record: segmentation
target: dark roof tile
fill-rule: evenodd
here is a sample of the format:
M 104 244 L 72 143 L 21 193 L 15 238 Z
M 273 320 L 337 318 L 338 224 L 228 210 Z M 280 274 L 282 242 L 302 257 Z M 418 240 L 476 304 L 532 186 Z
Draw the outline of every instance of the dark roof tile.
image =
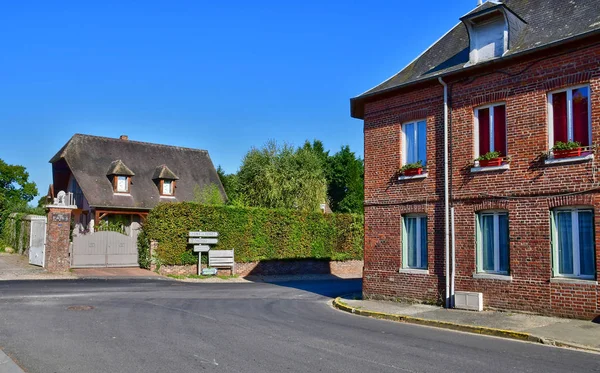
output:
M 501 3 L 527 23 L 518 40 L 514 41 L 510 50 L 502 58 L 509 58 L 515 55 L 592 32 L 596 33 L 600 31 L 600 0 L 506 0 Z M 381 93 L 461 70 L 474 67 L 466 66 L 469 59 L 469 39 L 465 25 L 460 23 L 401 71 L 377 86 L 352 99 L 351 103 L 352 109 L 350 114 L 360 119 L 363 115 L 365 99 Z M 494 2 L 488 2 L 468 13 L 465 17 L 496 6 Z

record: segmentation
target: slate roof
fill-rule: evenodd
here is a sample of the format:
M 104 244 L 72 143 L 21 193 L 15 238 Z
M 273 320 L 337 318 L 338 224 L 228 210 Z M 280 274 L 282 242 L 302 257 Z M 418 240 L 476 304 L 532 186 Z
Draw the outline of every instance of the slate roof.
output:
M 155 206 L 161 201 L 190 201 L 194 199 L 194 190 L 196 186 L 202 187 L 211 184 L 216 184 L 225 198 L 225 193 L 217 173 L 207 151 L 180 147 L 79 134 L 75 134 L 49 162 L 54 164 L 64 159 L 80 187 L 90 206 L 97 207 L 148 210 Z M 130 195 L 113 194 L 113 186 L 107 172 L 110 167 L 119 163 L 125 165 L 135 176 L 131 177 Z M 154 178 L 158 167 L 171 177 L 178 178 L 175 191 L 175 198 L 161 198 Z
M 503 0 L 503 4 L 527 23 L 519 38 L 502 58 L 471 66 L 465 67 L 469 59 L 469 38 L 465 25 L 461 22 L 401 71 L 382 83 L 351 100 L 351 115 L 356 118 L 364 118 L 364 105 L 367 100 L 382 93 L 464 70 L 477 68 L 499 60 L 504 60 L 522 54 L 580 37 L 600 34 L 600 0 Z M 497 5 L 493 2 L 486 2 L 464 16 L 474 14 Z

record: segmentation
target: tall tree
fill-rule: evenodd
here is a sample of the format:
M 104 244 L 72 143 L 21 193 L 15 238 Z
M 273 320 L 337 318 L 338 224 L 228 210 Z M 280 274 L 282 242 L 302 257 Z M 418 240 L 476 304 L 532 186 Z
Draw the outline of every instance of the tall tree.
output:
M 311 149 L 301 148 L 295 149 L 290 145 L 278 146 L 273 140 L 260 149 L 253 148 L 245 155 L 238 174 L 240 197 L 247 205 L 271 208 L 291 208 L 306 211 L 317 211 L 321 203 L 326 202 L 326 191 L 327 187 L 321 159 Z
M 0 230 L 2 229 L 5 220 L 10 212 L 23 210 L 27 208 L 27 203 L 34 199 L 38 192 L 35 183 L 28 180 L 29 176 L 24 167 L 19 165 L 10 165 L 0 159 Z
M 364 191 L 364 164 L 362 160 L 356 157 L 355 153 L 351 151 L 349 146 L 346 145 L 328 159 L 330 175 L 329 173 L 328 195 L 332 211 L 337 212 L 363 213 Z
M 230 204 L 236 204 L 239 199 L 239 185 L 238 178 L 237 174 L 226 174 L 222 167 L 219 165 L 217 169 L 217 173 L 224 188 L 225 192 L 227 196 L 227 199 Z

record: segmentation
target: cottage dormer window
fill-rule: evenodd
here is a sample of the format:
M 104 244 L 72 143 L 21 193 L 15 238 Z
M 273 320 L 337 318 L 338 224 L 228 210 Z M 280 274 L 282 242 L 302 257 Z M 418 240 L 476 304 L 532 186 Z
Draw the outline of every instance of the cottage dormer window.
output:
M 175 181 L 173 180 L 166 180 L 162 179 L 164 180 L 160 180 L 160 185 L 161 195 L 166 196 L 173 196 L 175 191 L 174 189 L 175 187 Z
M 179 179 L 176 174 L 172 171 L 165 165 L 162 165 L 156 168 L 153 176 L 153 180 L 155 180 L 160 196 L 171 197 L 175 195 L 176 181 Z
M 130 178 L 126 176 L 115 176 L 116 183 L 115 188 L 115 192 L 122 193 L 128 193 L 129 191 Z
M 129 193 L 131 184 L 131 177 L 135 175 L 121 160 L 117 160 L 112 162 L 107 173 L 108 178 L 112 183 L 114 193 Z

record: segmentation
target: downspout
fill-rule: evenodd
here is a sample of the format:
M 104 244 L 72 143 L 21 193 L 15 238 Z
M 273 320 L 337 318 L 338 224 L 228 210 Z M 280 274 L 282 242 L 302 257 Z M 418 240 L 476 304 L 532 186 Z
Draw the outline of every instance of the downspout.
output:
M 455 281 L 456 255 L 455 220 L 455 211 L 454 207 L 451 207 L 451 266 L 451 270 L 450 293 L 450 302 L 451 308 L 455 308 Z
M 445 215 L 445 296 L 445 307 L 450 309 L 450 230 L 449 194 L 449 143 L 448 108 L 448 87 L 441 77 L 437 78 L 444 88 L 444 193 Z

